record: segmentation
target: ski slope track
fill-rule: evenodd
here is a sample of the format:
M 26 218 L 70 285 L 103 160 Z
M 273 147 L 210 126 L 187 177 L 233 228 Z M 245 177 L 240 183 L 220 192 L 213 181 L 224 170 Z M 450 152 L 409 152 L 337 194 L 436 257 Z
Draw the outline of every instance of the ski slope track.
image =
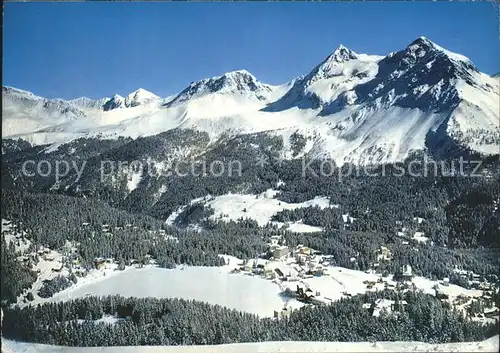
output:
M 282 136 L 286 147 L 291 136 L 297 131 L 308 139 L 309 156 L 333 158 L 338 165 L 347 162 L 362 164 L 402 161 L 415 151 L 438 149 L 446 142 L 483 155 L 498 154 L 500 139 L 499 117 L 500 113 L 499 79 L 480 72 L 468 58 L 445 49 L 426 38 L 420 37 L 403 49 L 385 56 L 359 54 L 341 45 L 308 73 L 289 82 L 276 86 L 263 83 L 245 69 L 193 82 L 178 94 L 163 98 L 143 89 L 139 89 L 123 97 L 117 94 L 112 97 L 95 100 L 84 97 L 71 100 L 49 99 L 13 87 L 3 87 L 2 138 L 22 138 L 35 145 L 60 144 L 82 137 L 115 138 L 122 136 L 132 137 L 149 136 L 173 129 L 193 129 L 206 131 L 215 142 L 220 136 L 261 132 Z

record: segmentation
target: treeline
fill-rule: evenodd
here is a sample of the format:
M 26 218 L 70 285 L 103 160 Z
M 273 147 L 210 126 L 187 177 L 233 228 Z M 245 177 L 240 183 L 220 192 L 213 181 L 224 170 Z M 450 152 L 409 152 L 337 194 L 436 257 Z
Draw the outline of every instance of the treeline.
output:
M 117 141 L 90 139 L 80 139 L 62 146 L 56 151 L 41 153 L 41 147 L 23 149 L 21 142 L 17 147 L 22 153 L 7 153 L 2 160 L 2 177 L 6 188 L 42 192 L 56 191 L 74 196 L 98 199 L 120 209 L 164 219 L 181 206 L 188 204 L 191 200 L 208 195 L 221 195 L 229 192 L 258 193 L 274 187 L 281 181 L 279 198 L 286 202 L 302 202 L 319 195 L 330 197 L 332 203 L 340 205 L 340 210 L 326 210 L 305 215 L 308 222 L 319 224 L 329 223 L 334 229 L 342 226 L 337 215 L 341 212 L 357 219 L 351 226 L 351 230 L 396 234 L 399 221 L 411 231 L 422 231 L 437 245 L 449 245 L 457 247 L 498 247 L 499 211 L 497 205 L 500 200 L 499 165 L 493 158 L 483 158 L 481 168 L 475 171 L 475 164 L 466 164 L 462 170 L 470 175 L 473 171 L 480 176 L 459 176 L 459 160 L 452 159 L 426 164 L 422 153 L 415 153 L 404 162 L 373 167 L 368 170 L 349 164 L 336 168 L 334 162 L 326 163 L 334 168 L 331 176 L 321 176 L 321 160 L 311 161 L 306 157 L 306 171 L 302 160 L 279 161 L 284 147 L 283 138 L 261 133 L 222 138 L 211 144 L 206 133 L 189 130 L 175 130 L 134 140 L 122 139 Z M 75 170 L 55 186 L 54 180 L 26 177 L 20 173 L 22 162 L 27 159 L 37 160 L 42 158 L 52 160 L 66 159 L 87 161 L 81 179 L 75 184 Z M 176 161 L 194 163 L 222 161 L 226 168 L 232 160 L 241 163 L 241 173 L 225 173 L 221 176 L 205 175 L 166 175 L 158 172 Z M 141 169 L 143 177 L 138 187 L 131 192 L 127 189 L 128 167 L 117 168 L 104 180 L 100 180 L 100 167 L 102 161 L 123 162 L 135 161 L 154 161 Z M 295 156 L 304 148 L 305 137 L 295 132 L 290 140 Z M 415 226 L 412 222 L 414 217 L 425 218 L 424 223 Z M 261 158 L 266 161 L 265 166 L 257 163 Z M 17 149 L 9 146 L 8 151 Z
M 202 233 L 169 227 L 159 220 L 142 214 L 133 214 L 113 208 L 100 201 L 50 194 L 32 194 L 7 190 L 2 196 L 2 218 L 11 220 L 27 232 L 29 239 L 38 245 L 47 246 L 55 250 L 61 248 L 68 240 L 79 244 L 79 254 L 84 266 L 93 266 L 93 262 L 96 257 L 111 257 L 126 261 L 134 259 L 146 262 L 147 254 L 163 263 L 213 266 L 222 264 L 218 254 L 229 254 L 242 258 L 254 257 L 265 250 L 265 245 L 261 237 L 265 233 L 269 234 L 272 230 L 259 230 L 255 221 L 247 221 L 224 223 L 206 223 L 206 230 Z
M 17 297 L 27 288 L 31 286 L 36 281 L 36 273 L 30 270 L 17 261 L 16 254 L 13 241 L 7 245 L 4 235 L 1 236 L 1 247 L 0 280 L 1 292 L 0 290 L 2 304 L 9 302 L 15 302 Z
M 494 249 L 449 249 L 438 246 L 419 245 L 415 242 L 405 245 L 394 235 L 378 231 L 367 232 L 338 229 L 329 222 L 319 222 L 314 224 L 324 226 L 325 232 L 300 234 L 288 232 L 271 227 L 262 228 L 254 221 L 225 222 L 220 220 L 204 220 L 200 222 L 203 232 L 167 227 L 162 221 L 140 214 L 133 214 L 113 208 L 106 204 L 95 200 L 48 194 L 33 194 L 5 191 L 2 200 L 2 218 L 10 219 L 17 223 L 22 222 L 22 228 L 28 231 L 28 236 L 35 244 L 48 246 L 57 251 L 68 240 L 78 243 L 78 257 L 84 268 L 94 268 L 94 259 L 98 257 L 113 258 L 120 264 L 127 264 L 134 260 L 146 265 L 152 257 L 162 267 L 171 268 L 178 264 L 206 266 L 218 266 L 224 264 L 219 254 L 232 255 L 243 259 L 254 258 L 267 250 L 266 242 L 271 234 L 284 234 L 288 246 L 303 244 L 332 256 L 335 265 L 361 270 L 368 270 L 374 262 L 379 262 L 379 271 L 395 274 L 404 265 L 411 265 L 416 275 L 439 279 L 452 276 L 454 267 L 464 268 L 486 276 L 497 272 L 498 260 Z M 322 210 L 313 207 L 291 211 L 289 220 L 297 220 L 299 216 L 307 218 L 308 210 L 314 217 L 323 215 L 330 216 L 339 211 L 335 208 Z M 193 205 L 185 210 L 183 218 L 198 218 L 197 213 L 207 216 L 212 212 Z M 377 252 L 381 246 L 387 246 L 393 253 L 391 262 L 377 261 Z M 11 285 L 18 286 L 19 282 L 14 280 Z M 278 217 L 288 214 L 282 211 Z M 107 225 L 107 230 L 103 230 L 103 224 Z
M 405 163 L 375 167 L 369 170 L 377 177 L 367 176 L 359 167 L 346 165 L 330 177 L 314 176 L 313 172 L 320 173 L 321 161 L 312 162 L 304 178 L 300 176 L 301 165 L 292 161 L 283 169 L 289 174 L 280 176 L 284 182 L 280 187 L 279 199 L 286 202 L 303 202 L 320 195 L 329 197 L 332 204 L 340 205 L 339 209 L 330 209 L 320 210 L 314 209 L 285 211 L 278 215 L 276 219 L 296 219 L 303 217 L 304 223 L 314 225 L 330 225 L 337 229 L 342 227 L 341 213 L 357 219 L 348 228 L 359 231 L 373 231 L 394 234 L 404 226 L 410 236 L 416 231 L 424 232 L 436 245 L 451 245 L 457 247 L 475 247 L 479 246 L 498 247 L 499 218 L 500 186 L 498 179 L 498 165 L 483 163 L 483 176 L 432 175 L 433 167 L 428 167 L 430 175 L 425 176 L 425 168 L 414 168 L 413 172 L 420 177 L 408 175 L 397 176 L 398 171 L 397 166 L 407 168 L 411 160 Z M 414 220 L 415 217 L 423 218 L 424 222 L 418 225 Z
M 376 232 L 362 232 L 345 230 L 327 229 L 323 232 L 298 234 L 289 232 L 285 234 L 286 244 L 290 246 L 301 244 L 320 251 L 324 254 L 331 255 L 333 263 L 338 266 L 364 271 L 370 269 L 372 264 L 379 263 L 377 270 L 391 274 L 398 272 L 405 265 L 410 265 L 415 275 L 436 279 L 452 276 L 455 268 L 466 269 L 482 275 L 486 278 L 490 275 L 498 273 L 499 260 L 495 249 L 449 249 L 444 247 L 425 245 L 414 242 L 407 245 L 395 236 Z M 391 261 L 378 260 L 377 256 L 381 246 L 387 247 L 392 252 Z
M 295 340 L 302 341 L 420 341 L 436 343 L 483 340 L 497 333 L 498 324 L 483 324 L 473 321 L 431 296 L 416 292 L 401 294 L 384 291 L 344 299 L 322 307 L 306 307 L 292 312 L 289 318 L 277 320 L 264 318 L 215 305 L 179 299 L 125 298 L 118 296 L 98 297 L 88 297 L 65 302 L 45 303 L 36 307 L 30 306 L 5 308 L 2 329 L 3 337 L 22 341 L 71 346 L 187 345 L 199 345 L 250 342 Z M 374 303 L 377 298 L 393 299 L 397 303 L 405 300 L 407 304 L 394 313 L 383 312 L 378 316 L 372 316 L 371 311 L 362 307 L 364 303 Z
M 163 223 L 159 220 L 143 214 L 133 214 L 114 208 L 99 200 L 70 197 L 62 195 L 43 193 L 34 194 L 25 192 L 9 190 L 2 190 L 1 211 L 2 218 L 11 220 L 17 223 L 22 222 L 22 229 L 27 230 L 37 243 L 56 249 L 64 245 L 67 240 L 75 240 L 79 241 L 87 237 L 89 233 L 101 231 L 103 226 L 107 226 L 112 230 L 129 226 L 144 231 L 156 229 L 160 229 Z
M 12 220 L 17 227 L 26 231 L 26 236 L 34 245 L 47 246 L 54 250 L 61 251 L 67 240 L 77 244 L 78 253 L 70 255 L 70 260 L 78 260 L 83 268 L 90 269 L 95 267 L 94 260 L 99 257 L 113 258 L 122 266 L 135 260 L 140 264 L 148 264 L 153 258 L 159 266 L 171 268 L 179 264 L 198 266 L 217 266 L 224 265 L 224 260 L 218 254 L 228 254 L 244 259 L 256 257 L 267 249 L 261 235 L 272 233 L 272 229 L 260 230 L 256 222 L 246 221 L 225 223 L 219 222 L 207 222 L 204 232 L 182 230 L 165 226 L 164 222 L 141 214 L 133 214 L 115 209 L 100 201 L 50 194 L 32 194 L 7 190 L 2 195 L 2 218 Z M 33 283 L 35 275 L 16 259 L 14 243 L 6 251 L 2 251 L 2 299 L 14 302 L 16 297 Z M 65 287 L 69 282 L 62 283 L 58 280 L 44 285 L 42 295 L 49 296 Z M 37 249 L 33 246 L 31 250 Z
M 334 208 L 325 208 L 323 209 L 317 206 L 306 207 L 293 209 L 286 209 L 279 212 L 272 217 L 272 221 L 283 222 L 292 222 L 301 221 L 305 224 L 313 226 L 328 227 L 334 229 L 342 229 L 344 224 L 341 210 Z
M 73 274 L 71 277 L 72 279 L 62 276 L 58 276 L 50 280 L 46 280 L 43 284 L 38 293 L 39 296 L 43 298 L 50 298 L 56 293 L 65 289 L 69 287 L 77 281 L 76 276 Z

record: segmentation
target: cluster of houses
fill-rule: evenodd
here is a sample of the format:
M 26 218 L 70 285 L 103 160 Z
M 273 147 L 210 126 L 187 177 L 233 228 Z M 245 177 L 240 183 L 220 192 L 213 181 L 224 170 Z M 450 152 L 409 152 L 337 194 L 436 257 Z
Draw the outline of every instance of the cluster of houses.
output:
M 354 223 L 357 219 L 349 215 L 349 213 L 345 214 L 342 214 L 343 224 L 343 229 L 350 229 Z
M 414 229 L 418 229 L 413 231 L 408 228 L 404 226 L 402 221 L 396 221 L 396 234 L 398 237 L 403 239 L 402 242 L 403 245 L 409 245 L 411 241 L 418 243 L 434 245 L 432 241 L 429 242 L 429 238 L 425 236 L 425 233 L 421 231 L 418 231 L 419 226 L 423 223 L 424 219 L 419 217 L 414 217 L 413 220 L 414 224 L 410 228 Z
M 332 302 L 332 299 L 324 296 L 323 297 L 320 291 L 315 291 L 309 286 L 303 282 L 297 283 L 295 291 L 292 291 L 288 286 L 284 293 L 293 297 L 299 301 L 307 304 L 322 305 L 326 305 Z
M 170 241 L 178 242 L 178 238 L 174 236 L 167 234 L 163 228 L 158 230 L 149 230 L 149 232 L 153 241 L 162 239 Z M 119 231 L 127 228 L 136 230 L 140 228 L 131 224 L 127 224 L 123 227 L 119 226 L 112 227 L 108 224 L 101 224 L 101 232 L 111 237 L 113 236 L 112 229 Z M 89 227 L 91 223 L 86 222 L 82 223 L 82 227 Z
M 489 282 L 482 276 L 471 271 L 463 270 L 455 266 L 454 272 L 461 278 L 467 282 L 468 286 L 475 289 L 487 291 L 493 290 L 498 283 L 498 277 L 495 273 L 490 275 L 495 283 Z
M 363 308 L 367 309 L 371 315 L 377 317 L 384 313 L 391 314 L 395 314 L 402 311 L 408 304 L 405 300 L 396 300 L 382 299 L 378 299 L 370 303 L 363 304 Z

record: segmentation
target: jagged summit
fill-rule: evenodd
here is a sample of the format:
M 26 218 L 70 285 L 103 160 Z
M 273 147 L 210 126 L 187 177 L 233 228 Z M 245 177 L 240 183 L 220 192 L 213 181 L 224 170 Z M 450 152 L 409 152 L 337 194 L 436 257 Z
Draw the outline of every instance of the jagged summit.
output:
M 81 97 L 79 98 L 74 99 L 67 101 L 69 102 L 77 107 L 85 109 L 96 109 L 101 110 L 106 102 L 110 100 L 109 96 L 104 98 L 98 99 L 94 99 L 86 97 Z
M 421 36 L 408 45 L 409 46 L 405 49 L 409 52 L 415 53 L 418 57 L 422 57 L 429 53 L 437 55 L 445 56 L 450 59 L 454 61 L 460 62 L 464 62 L 468 64 L 472 64 L 470 59 L 463 55 L 452 52 L 442 47 L 426 37 Z
M 228 72 L 222 75 L 223 76 L 230 77 L 249 76 L 253 78 L 255 78 L 255 76 L 253 75 L 248 71 L 244 69 L 238 69 L 240 70 L 236 70 Z
M 310 108 L 316 109 L 329 104 L 334 101 L 343 93 L 350 90 L 358 84 L 365 82 L 376 75 L 377 71 L 377 63 L 382 57 L 374 55 L 358 54 L 341 44 L 337 49 L 318 65 L 302 78 L 296 80 L 290 90 L 277 101 L 270 104 L 264 109 L 267 111 L 283 111 L 295 106 L 304 109 Z
M 259 100 L 265 100 L 272 91 L 271 86 L 262 83 L 257 80 L 256 77 L 246 70 L 238 70 L 224 73 L 223 75 L 205 79 L 192 83 L 180 93 L 178 94 L 176 98 L 166 105 L 170 106 L 184 102 L 188 100 L 216 93 L 219 94 L 239 96 L 246 96 L 250 98 L 255 98 Z
M 103 106 L 104 111 L 108 111 L 113 109 L 122 108 L 125 106 L 125 98 L 117 94 L 115 94 L 112 98 L 107 101 Z
M 338 48 L 329 56 L 328 57 L 326 61 L 334 61 L 340 63 L 350 60 L 358 59 L 358 54 L 353 51 L 344 46 L 344 45 L 340 44 Z
M 99 100 L 84 98 L 68 101 L 48 99 L 35 96 L 29 92 L 3 87 L 3 137 L 22 136 L 35 144 L 52 143 L 77 137 L 98 136 L 146 136 L 177 128 L 194 128 L 208 132 L 213 139 L 227 133 L 232 134 L 262 132 L 277 133 L 299 128 L 311 136 L 311 153 L 316 156 L 327 154 L 341 164 L 344 160 L 362 164 L 372 155 L 376 161 L 401 161 L 412 151 L 438 148 L 455 144 L 483 153 L 497 153 L 500 133 L 498 127 L 499 97 L 499 84 L 498 79 L 482 73 L 464 56 L 448 51 L 426 37 L 419 37 L 401 49 L 384 57 L 357 53 L 341 44 L 309 72 L 283 85 L 273 86 L 262 83 L 247 70 L 237 70 L 193 82 L 177 95 L 162 99 L 141 87 L 123 97 L 119 95 Z M 132 108 L 143 103 L 145 108 Z M 113 110 L 110 115 L 101 112 Z
M 19 99 L 25 99 L 23 98 L 30 99 L 42 99 L 44 98 L 40 97 L 29 91 L 24 90 L 9 86 L 2 86 L 2 92 L 3 96 L 7 95 L 12 97 L 16 97 Z
M 126 97 L 116 94 L 110 99 L 106 101 L 103 105 L 104 111 L 108 111 L 113 109 L 122 108 L 130 108 L 149 103 L 156 100 L 160 99 L 160 97 L 144 89 L 140 88 L 130 93 Z

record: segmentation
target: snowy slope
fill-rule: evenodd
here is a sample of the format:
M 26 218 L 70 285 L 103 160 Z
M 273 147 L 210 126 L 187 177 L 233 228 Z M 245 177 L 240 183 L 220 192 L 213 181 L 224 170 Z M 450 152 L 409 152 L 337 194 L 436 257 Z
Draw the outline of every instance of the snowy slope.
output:
M 237 353 L 278 352 L 284 353 L 291 352 L 301 352 L 305 353 L 314 352 L 418 352 L 498 352 L 499 346 L 499 337 L 498 335 L 482 342 L 449 343 L 445 344 L 431 344 L 419 342 L 294 342 L 290 341 L 284 342 L 270 342 L 248 343 L 230 344 L 214 346 L 154 346 L 120 347 L 67 347 L 18 342 L 2 339 L 2 350 L 6 353 L 57 352 L 80 353 L 133 353 L 146 352 L 185 353 Z
M 272 103 L 267 109 L 271 111 L 281 111 L 289 109 L 290 107 L 311 108 L 316 109 L 334 101 L 342 94 L 350 90 L 360 83 L 366 82 L 374 78 L 378 70 L 377 62 L 383 57 L 359 54 L 341 45 L 320 64 L 313 69 L 310 73 L 300 80 L 296 80 L 292 88 L 282 98 L 277 101 Z M 355 98 L 348 94 L 344 97 L 348 101 Z
M 10 87 L 2 87 L 2 137 L 13 135 L 30 133 L 46 127 L 53 126 L 65 122 L 77 120 L 84 116 L 84 112 L 74 105 L 69 102 L 59 99 L 47 99 L 37 96 L 30 92 L 25 91 Z
M 210 207 L 215 213 L 210 217 L 215 220 L 230 221 L 237 221 L 240 219 L 251 219 L 256 221 L 260 226 L 264 226 L 270 222 L 279 227 L 288 226 L 289 230 L 299 233 L 317 232 L 322 231 L 322 227 L 315 227 L 296 222 L 286 224 L 279 222 L 271 222 L 272 217 L 283 210 L 291 210 L 299 208 L 318 207 L 322 209 L 330 207 L 340 207 L 337 205 L 331 205 L 329 199 L 325 197 L 319 197 L 300 203 L 286 203 L 275 198 L 279 192 L 275 190 L 270 189 L 258 195 L 250 194 L 229 194 L 213 197 L 209 195 L 191 201 L 189 205 L 199 204 L 205 207 Z M 175 224 L 176 219 L 188 206 L 183 206 L 169 216 L 165 222 L 170 225 Z
M 359 54 L 341 45 L 307 74 L 282 85 L 274 86 L 262 83 L 246 70 L 239 70 L 192 83 L 177 95 L 163 99 L 141 88 L 123 97 L 119 95 L 98 100 L 83 98 L 68 101 L 38 97 L 29 92 L 3 87 L 3 138 L 23 138 L 34 144 L 62 143 L 80 137 L 114 138 L 118 136 L 147 136 L 177 128 L 205 130 L 215 140 L 223 134 L 237 135 L 243 133 L 266 132 L 283 136 L 285 146 L 284 157 L 293 158 L 288 145 L 290 136 L 297 131 L 308 138 L 307 153 L 314 157 L 328 156 L 338 163 L 352 162 L 361 164 L 400 161 L 416 150 L 438 150 L 446 143 L 488 154 L 498 153 L 500 130 L 498 125 L 500 106 L 499 79 L 480 72 L 468 58 L 445 49 L 426 38 L 420 37 L 401 50 L 382 56 Z

